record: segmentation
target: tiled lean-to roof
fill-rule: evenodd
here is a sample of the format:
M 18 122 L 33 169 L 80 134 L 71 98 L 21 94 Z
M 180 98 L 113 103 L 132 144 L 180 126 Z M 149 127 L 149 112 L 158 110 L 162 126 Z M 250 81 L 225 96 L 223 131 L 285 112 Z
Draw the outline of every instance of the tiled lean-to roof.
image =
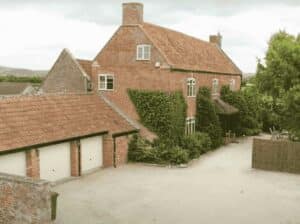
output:
M 0 95 L 15 95 L 22 94 L 25 89 L 31 85 L 30 83 L 26 83 L 10 82 L 0 82 Z
M 95 94 L 72 94 L 62 95 L 58 94 L 56 95 L 26 96 L 9 98 L 0 100 L 0 152 L 51 143 L 84 136 L 105 132 L 114 134 L 133 131 L 137 129 L 133 126 L 115 111 L 99 96 Z
M 220 47 L 215 44 L 195 38 L 191 36 L 169 29 L 148 23 L 144 23 L 140 25 L 140 26 L 152 42 L 158 48 L 172 68 L 177 69 L 193 71 L 199 71 L 216 73 L 229 74 L 234 74 L 241 75 L 242 73 L 240 70 L 225 53 Z

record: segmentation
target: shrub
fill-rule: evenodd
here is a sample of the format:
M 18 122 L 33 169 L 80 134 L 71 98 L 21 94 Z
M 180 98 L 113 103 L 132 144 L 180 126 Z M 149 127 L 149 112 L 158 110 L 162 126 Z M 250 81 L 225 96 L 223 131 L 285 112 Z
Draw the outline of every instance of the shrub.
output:
M 218 115 L 217 115 L 215 106 L 211 99 L 210 98 L 210 92 L 208 88 L 204 87 L 200 88 L 197 95 L 196 114 L 196 130 L 198 131 L 207 133 L 210 137 L 212 142 L 212 148 L 216 148 L 222 144 L 223 143 L 222 130 Z
M 223 86 L 221 90 L 221 98 L 226 102 L 230 104 L 239 109 L 239 113 L 233 117 L 236 119 L 230 119 L 230 126 L 233 132 L 235 132 L 238 136 L 243 135 L 250 135 L 251 133 L 255 133 L 260 132 L 261 126 L 262 126 L 260 122 L 261 118 L 261 105 L 259 97 L 256 93 L 249 90 L 241 91 L 236 91 L 234 92 L 230 90 L 228 86 Z
M 197 132 L 191 135 L 187 135 L 182 138 L 180 146 L 188 152 L 190 160 L 191 159 L 198 158 L 200 155 L 210 150 L 211 148 L 211 140 L 208 134 L 206 133 Z
M 129 161 L 140 162 L 153 162 L 154 159 L 155 161 L 155 156 L 150 143 L 145 140 L 138 135 L 134 135 L 130 141 L 128 145 L 128 159 Z
M 152 145 L 147 141 L 143 139 L 139 136 L 135 134 L 129 143 L 128 153 L 128 157 L 129 161 L 138 162 L 156 163 L 161 164 L 178 164 L 187 163 L 189 160 L 189 156 L 187 151 L 182 149 L 178 146 L 170 146 L 163 141 L 157 141 Z

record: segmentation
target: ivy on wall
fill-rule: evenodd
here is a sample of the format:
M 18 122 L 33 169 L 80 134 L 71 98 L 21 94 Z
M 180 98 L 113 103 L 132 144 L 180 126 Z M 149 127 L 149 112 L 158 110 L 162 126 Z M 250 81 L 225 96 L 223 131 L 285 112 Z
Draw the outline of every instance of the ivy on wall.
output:
M 141 123 L 150 130 L 156 133 L 161 139 L 170 140 L 175 144 L 184 136 L 186 114 L 187 106 L 184 98 L 182 92 L 178 91 L 170 93 L 160 91 L 138 90 L 127 90 L 130 98 L 134 104 L 139 115 L 141 120 Z
M 218 146 L 222 145 L 223 141 L 222 130 L 219 119 L 218 115 L 217 115 L 215 106 L 211 99 L 211 94 L 210 90 L 206 87 L 201 87 L 198 91 L 197 95 L 196 104 L 196 131 L 203 132 L 207 133 L 210 137 L 212 141 L 212 146 L 213 148 L 217 148 Z

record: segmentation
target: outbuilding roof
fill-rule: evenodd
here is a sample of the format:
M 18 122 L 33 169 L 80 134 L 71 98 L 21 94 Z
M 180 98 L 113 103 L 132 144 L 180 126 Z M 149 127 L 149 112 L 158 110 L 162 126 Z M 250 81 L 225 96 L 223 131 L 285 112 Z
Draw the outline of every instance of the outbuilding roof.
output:
M 30 83 L 26 83 L 10 82 L 0 82 L 0 95 L 15 95 L 22 94 L 25 89 L 31 85 Z
M 34 147 L 39 145 L 48 144 L 75 138 L 108 132 L 112 134 L 134 131 L 136 129 L 98 95 L 94 94 L 58 94 L 54 95 L 23 96 L 4 99 L 0 101 L 0 152 L 25 148 Z

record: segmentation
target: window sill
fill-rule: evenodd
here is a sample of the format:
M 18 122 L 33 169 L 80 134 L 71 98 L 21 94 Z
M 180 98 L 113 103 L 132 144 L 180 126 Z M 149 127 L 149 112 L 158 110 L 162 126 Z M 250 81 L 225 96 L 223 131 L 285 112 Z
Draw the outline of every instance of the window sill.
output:
M 136 59 L 136 61 L 151 61 L 151 59 Z
M 196 96 L 186 96 L 189 98 L 196 98 Z
M 98 89 L 98 91 L 110 91 L 110 92 L 115 90 L 113 89 Z

